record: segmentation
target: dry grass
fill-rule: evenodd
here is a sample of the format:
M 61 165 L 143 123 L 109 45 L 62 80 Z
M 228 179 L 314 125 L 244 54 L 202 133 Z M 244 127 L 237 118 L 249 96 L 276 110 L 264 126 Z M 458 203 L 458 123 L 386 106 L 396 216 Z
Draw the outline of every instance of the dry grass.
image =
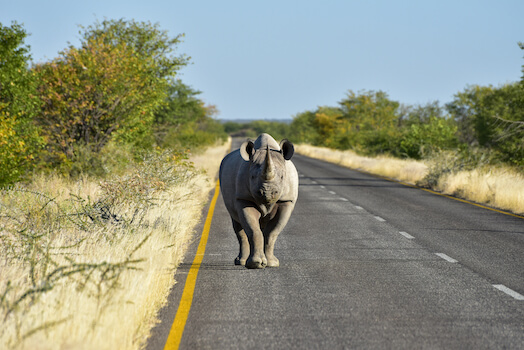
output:
M 223 144 L 218 143 L 213 146 L 209 148 L 203 153 L 196 154 L 190 157 L 191 162 L 198 168 L 203 169 L 208 175 L 212 179 L 217 177 L 220 164 L 222 160 L 225 155 L 229 150 L 231 143 L 231 138 L 229 138 L 227 142 Z
M 295 150 L 299 153 L 314 158 L 323 160 L 351 168 L 395 179 L 413 184 L 423 179 L 427 174 L 428 168 L 424 163 L 411 160 L 405 160 L 388 157 L 379 157 L 375 158 L 360 156 L 352 151 L 343 151 L 326 148 L 307 145 L 296 145 Z
M 485 167 L 485 168 L 448 174 L 442 177 L 438 183 L 436 189 L 444 193 L 468 199 L 478 203 L 482 203 L 519 214 L 524 214 L 524 175 L 511 169 Z
M 441 192 L 519 214 L 524 214 L 524 175 L 510 168 L 499 167 L 491 168 L 485 165 L 473 170 L 460 170 L 461 166 L 457 164 L 457 158 L 449 155 L 443 155 L 441 159 L 436 159 L 428 162 L 397 159 L 389 157 L 378 157 L 374 158 L 360 156 L 351 151 L 342 151 L 307 145 L 295 145 L 297 153 L 371 173 L 405 182 L 412 184 L 421 184 Z
M 156 319 L 157 312 L 164 304 L 174 280 L 174 272 L 182 259 L 209 193 L 214 186 L 214 173 L 210 176 L 199 170 L 185 167 L 175 171 L 168 161 L 161 159 L 122 177 L 101 184 L 85 178 L 74 183 L 59 177 L 41 177 L 28 187 L 0 192 L 0 315 L 2 326 L 0 330 L 0 349 L 138 349 L 143 346 Z M 212 171 L 227 150 L 228 145 L 210 150 L 211 160 L 205 162 Z

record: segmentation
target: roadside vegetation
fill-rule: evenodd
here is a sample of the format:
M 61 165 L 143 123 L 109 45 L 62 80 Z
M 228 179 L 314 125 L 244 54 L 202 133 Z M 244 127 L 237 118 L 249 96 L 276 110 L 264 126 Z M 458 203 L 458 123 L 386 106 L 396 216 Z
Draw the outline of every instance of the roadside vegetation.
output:
M 323 160 L 362 171 L 430 189 L 454 196 L 508 211 L 518 214 L 524 214 L 524 174 L 516 168 L 502 165 L 494 166 L 485 165 L 466 170 L 461 159 L 456 152 L 443 152 L 433 157 L 423 160 L 403 159 L 385 155 L 377 156 L 362 156 L 351 150 L 340 150 L 303 144 L 295 145 L 295 152 L 314 158 Z
M 2 233 L 0 237 L 1 287 L 0 292 L 2 327 L 0 331 L 0 344 L 2 348 L 43 349 L 69 348 L 82 349 L 139 349 L 144 345 L 151 327 L 155 324 L 157 311 L 163 306 L 174 282 L 174 274 L 193 236 L 193 229 L 200 219 L 202 209 L 215 180 L 183 157 L 169 151 L 149 153 L 127 173 L 97 181 L 90 177 L 83 177 L 73 180 L 59 176 L 40 175 L 29 185 L 13 187 L 0 192 L 0 216 Z M 205 152 L 198 156 L 216 169 L 228 149 L 228 144 L 222 144 L 205 157 Z
M 182 34 L 172 38 L 156 24 L 122 20 L 105 20 L 80 29 L 81 42 L 79 47 L 70 46 L 62 51 L 58 57 L 48 62 L 32 63 L 29 46 L 23 44 L 27 34 L 21 25 L 14 23 L 9 26 L 0 25 L 0 161 L 0 187 L 31 179 L 33 173 L 54 172 L 65 176 L 90 175 L 105 177 L 108 173 L 103 160 L 129 151 L 135 160 L 139 160 L 143 150 L 170 148 L 175 150 L 196 149 L 215 144 L 217 139 L 226 140 L 227 136 L 222 125 L 213 118 L 218 112 L 215 106 L 206 104 L 198 98 L 199 92 L 178 79 L 178 72 L 189 62 L 189 58 L 176 52 L 177 46 L 182 41 Z M 125 168 L 125 159 L 120 158 L 111 165 Z
M 441 105 L 438 101 L 416 106 L 405 105 L 393 100 L 384 91 L 349 91 L 337 106 L 321 106 L 316 109 L 299 113 L 288 123 L 261 121 L 246 123 L 227 122 L 224 127 L 230 132 L 251 137 L 262 130 L 274 134 L 276 138 L 287 138 L 299 146 L 297 151 L 378 174 L 406 181 L 449 194 L 522 214 L 524 210 L 524 75 L 519 81 L 498 86 L 469 86 L 456 94 L 451 102 Z M 321 147 L 315 150 L 309 146 Z M 519 46 L 524 50 L 524 43 Z
M 29 47 L 23 43 L 27 35 L 21 24 L 0 25 L 0 317 L 0 349 L 54 349 L 58 348 L 113 349 L 139 349 L 143 346 L 174 281 L 174 273 L 188 245 L 214 182 L 219 163 L 230 147 L 223 126 L 214 119 L 217 109 L 198 98 L 199 92 L 181 81 L 177 73 L 188 63 L 189 58 L 176 52 L 182 36 L 171 37 L 156 24 L 122 20 L 105 20 L 80 29 L 81 42 L 78 47 L 70 46 L 49 62 L 32 63 Z

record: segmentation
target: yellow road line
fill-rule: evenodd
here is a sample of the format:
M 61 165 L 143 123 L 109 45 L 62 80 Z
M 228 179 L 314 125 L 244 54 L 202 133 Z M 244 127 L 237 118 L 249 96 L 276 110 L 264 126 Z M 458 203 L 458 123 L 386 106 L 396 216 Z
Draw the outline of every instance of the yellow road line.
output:
M 465 203 L 479 207 L 485 209 L 492 211 L 522 219 L 524 219 L 524 216 L 523 216 L 506 211 L 483 205 L 469 200 L 460 198 L 445 194 L 425 188 L 419 187 L 418 188 L 430 193 L 434 194 L 448 198 Z
M 211 201 L 201 237 L 195 257 L 189 271 L 178 309 L 165 345 L 164 350 L 175 350 L 179 348 L 185 326 L 191 306 L 197 277 L 205 252 L 207 242 L 209 235 L 212 219 L 216 203 L 220 191 L 219 182 L 217 179 L 214 196 Z

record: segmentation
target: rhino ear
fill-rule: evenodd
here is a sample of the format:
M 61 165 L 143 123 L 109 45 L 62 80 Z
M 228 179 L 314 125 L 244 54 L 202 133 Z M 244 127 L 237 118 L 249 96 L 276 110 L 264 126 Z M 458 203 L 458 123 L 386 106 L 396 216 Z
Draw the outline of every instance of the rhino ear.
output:
M 245 161 L 249 161 L 252 157 L 254 153 L 254 143 L 250 140 L 248 140 L 243 143 L 240 148 L 240 152 L 241 156 Z
M 280 143 L 281 152 L 284 158 L 284 159 L 289 160 L 291 159 L 294 153 L 294 147 L 292 143 L 286 139 L 283 139 Z

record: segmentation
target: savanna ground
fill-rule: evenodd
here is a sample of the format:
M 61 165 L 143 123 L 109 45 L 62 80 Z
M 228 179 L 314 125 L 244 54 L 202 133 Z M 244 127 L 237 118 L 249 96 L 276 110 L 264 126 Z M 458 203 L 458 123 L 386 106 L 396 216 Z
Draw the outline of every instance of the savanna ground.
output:
M 140 349 L 144 344 L 156 319 L 157 312 L 164 304 L 170 289 L 175 282 L 174 275 L 188 245 L 193 238 L 194 226 L 199 222 L 202 210 L 214 185 L 214 181 L 221 159 L 229 149 L 229 142 L 208 148 L 205 152 L 191 158 L 192 163 L 176 158 L 180 155 L 166 151 L 146 154 L 141 163 L 122 175 L 100 180 L 85 177 L 72 181 L 57 175 L 42 175 L 27 185 L 13 187 L 0 192 L 0 308 L 2 323 L 0 330 L 0 349 Z

